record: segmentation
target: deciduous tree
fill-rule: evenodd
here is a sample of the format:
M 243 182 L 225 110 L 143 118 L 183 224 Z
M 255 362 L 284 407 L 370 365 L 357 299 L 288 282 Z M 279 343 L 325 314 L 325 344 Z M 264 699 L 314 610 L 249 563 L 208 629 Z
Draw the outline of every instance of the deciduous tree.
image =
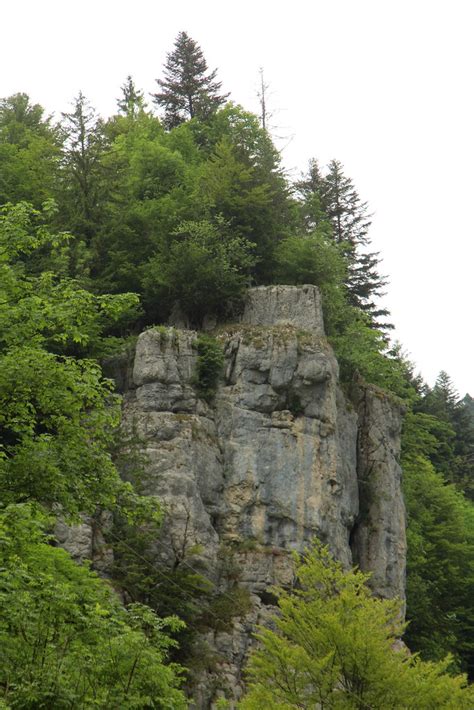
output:
M 453 677 L 446 674 L 446 663 L 423 663 L 404 648 L 393 649 L 403 629 L 400 619 L 401 602 L 374 598 L 366 585 L 367 575 L 354 571 L 345 573 L 339 563 L 334 562 L 326 548 L 317 546 L 305 555 L 297 570 L 298 584 L 290 591 L 278 590 L 280 613 L 274 620 L 275 630 L 268 628 L 261 629 L 259 635 L 260 646 L 251 655 L 249 667 L 250 689 L 241 706 L 245 710 L 262 710 L 269 707 L 283 710 L 320 707 L 326 710 L 411 707 L 427 710 L 432 707 L 458 710 L 472 708 L 473 696 L 463 676 Z

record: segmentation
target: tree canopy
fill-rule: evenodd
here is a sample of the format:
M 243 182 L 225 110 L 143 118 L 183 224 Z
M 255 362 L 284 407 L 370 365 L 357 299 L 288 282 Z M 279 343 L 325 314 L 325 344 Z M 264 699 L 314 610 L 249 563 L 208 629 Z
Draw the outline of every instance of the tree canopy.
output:
M 251 654 L 248 670 L 250 682 L 249 692 L 239 707 L 248 710 L 270 707 L 281 709 L 320 707 L 324 710 L 346 708 L 443 708 L 455 710 L 472 707 L 473 695 L 464 676 L 453 677 L 445 674 L 447 663 L 426 663 L 411 655 L 406 648 L 396 644 L 404 628 L 401 622 L 401 601 L 373 598 L 366 584 L 368 576 L 356 571 L 344 572 L 341 565 L 333 560 L 326 548 L 316 544 L 297 565 L 297 585 L 291 590 L 277 589 L 279 613 L 273 620 L 273 628 L 262 628 L 258 634 L 259 646 Z

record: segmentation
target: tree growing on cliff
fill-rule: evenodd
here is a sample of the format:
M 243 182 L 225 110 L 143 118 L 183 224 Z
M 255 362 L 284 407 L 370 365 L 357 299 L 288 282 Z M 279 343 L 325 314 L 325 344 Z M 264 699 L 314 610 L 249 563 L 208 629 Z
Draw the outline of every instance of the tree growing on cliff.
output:
M 46 224 L 51 208 L 48 204 L 41 214 L 24 202 L 14 206 L 8 205 L 0 210 L 0 499 L 4 505 L 34 500 L 49 507 L 56 505 L 66 514 L 76 514 L 80 511 L 94 511 L 97 505 L 111 506 L 126 490 L 111 460 L 109 449 L 119 418 L 119 404 L 112 392 L 111 382 L 103 378 L 99 365 L 90 356 L 108 349 L 103 333 L 110 324 L 119 322 L 127 312 L 132 313 L 137 302 L 135 295 L 97 296 L 80 288 L 75 281 L 49 272 L 37 276 L 28 269 L 30 260 L 39 251 L 52 253 L 51 261 L 62 259 L 53 252 L 60 252 L 69 236 L 51 234 Z
M 167 60 L 164 67 L 164 79 L 156 79 L 161 91 L 153 95 L 155 103 L 164 109 L 164 124 L 170 129 L 193 117 L 206 118 L 218 109 L 226 100 L 229 94 L 220 94 L 221 82 L 216 81 L 217 68 L 208 74 L 208 67 L 200 46 L 182 30 L 176 38 L 174 50 L 167 55 Z
M 405 626 L 400 621 L 401 603 L 397 600 L 376 599 L 372 597 L 366 583 L 368 576 L 356 570 L 345 574 L 340 563 L 334 562 L 326 548 L 318 545 L 308 551 L 297 569 L 298 586 L 290 591 L 278 590 L 280 615 L 274 619 L 275 630 L 264 628 L 259 633 L 260 647 L 252 653 L 249 666 L 250 689 L 241 706 L 245 710 L 260 710 L 268 707 L 280 709 L 320 707 L 325 709 L 400 708 L 450 708 L 458 710 L 471 708 L 474 697 L 463 676 L 452 677 L 446 674 L 447 663 L 425 663 L 410 655 L 406 649 L 393 650 Z

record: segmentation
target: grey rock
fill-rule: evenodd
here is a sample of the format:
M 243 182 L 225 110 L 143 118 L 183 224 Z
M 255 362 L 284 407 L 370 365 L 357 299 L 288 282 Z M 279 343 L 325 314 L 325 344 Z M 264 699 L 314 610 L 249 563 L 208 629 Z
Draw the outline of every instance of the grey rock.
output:
M 124 433 L 136 435 L 146 459 L 147 491 L 159 497 L 168 512 L 162 534 L 154 550 L 157 562 L 173 565 L 185 563 L 207 576 L 224 595 L 234 580 L 249 593 L 253 605 L 243 618 L 235 618 L 228 631 L 211 632 L 202 637 L 202 648 L 218 659 L 217 670 L 204 670 L 192 688 L 195 708 L 211 708 L 222 693 L 236 702 L 244 690 L 242 670 L 253 642 L 254 625 L 266 622 L 275 602 L 271 589 L 274 584 L 289 586 L 293 580 L 292 551 L 302 552 L 317 535 L 348 569 L 355 563 L 372 572 L 371 583 L 375 593 L 383 597 L 404 596 L 405 554 L 404 511 L 400 485 L 400 409 L 378 390 L 359 383 L 354 389 L 353 404 L 341 392 L 337 363 L 324 335 L 320 296 L 316 286 L 275 286 L 249 290 L 241 322 L 218 333 L 225 355 L 225 365 L 212 406 L 198 398 L 193 382 L 197 356 L 194 346 L 196 332 L 161 328 L 147 331 L 138 337 L 133 364 L 122 365 L 122 383 L 126 383 L 123 410 Z M 79 529 L 74 554 L 79 560 L 91 554 L 92 544 L 87 528 Z M 64 545 L 70 545 L 69 537 L 62 531 Z
M 113 554 L 111 546 L 105 540 L 104 535 L 111 525 L 111 515 L 106 510 L 94 516 L 82 515 L 80 523 L 73 525 L 69 524 L 59 517 L 55 526 L 55 537 L 59 545 L 67 551 L 75 561 L 81 564 L 87 561 L 91 561 L 94 569 L 107 577 L 113 560 Z
M 357 524 L 354 529 L 352 545 L 354 560 L 362 570 L 372 573 L 369 583 L 376 594 L 384 598 L 405 597 L 406 528 L 405 509 L 401 487 L 402 470 L 399 463 L 402 414 L 401 407 L 384 392 L 375 387 L 360 384 L 354 388 L 354 398 L 358 406 L 359 422 L 357 469 L 361 504 Z
M 242 322 L 248 324 L 263 326 L 283 325 L 288 324 L 296 328 L 300 328 L 311 331 L 319 335 L 324 335 L 324 330 L 320 292 L 314 285 L 294 286 L 280 286 L 266 286 L 250 289 L 246 298 Z

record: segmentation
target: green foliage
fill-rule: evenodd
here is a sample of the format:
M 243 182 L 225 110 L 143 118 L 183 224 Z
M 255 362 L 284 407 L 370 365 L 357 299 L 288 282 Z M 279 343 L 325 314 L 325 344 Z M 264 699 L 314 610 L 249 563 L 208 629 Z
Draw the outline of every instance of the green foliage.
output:
M 44 110 L 40 105 L 31 103 L 27 94 L 20 93 L 0 100 L 0 204 L 28 200 L 38 207 L 46 200 L 52 197 L 58 179 L 60 156 L 60 138 L 58 130 L 51 124 L 51 119 L 44 116 Z
M 386 336 L 375 327 L 382 312 L 374 301 L 384 282 L 378 273 L 378 256 L 367 251 L 370 217 L 353 184 L 336 160 L 323 175 L 313 160 L 308 175 L 296 185 L 296 200 L 271 140 L 254 115 L 231 103 L 227 105 L 195 42 L 182 32 L 168 63 L 158 102 L 165 109 L 165 126 L 148 111 L 130 76 L 122 88 L 118 114 L 103 123 L 80 93 L 60 129 L 24 93 L 0 100 L 0 203 L 20 202 L 0 208 L 0 494 L 3 505 L 33 500 L 70 517 L 102 505 L 116 509 L 116 576 L 129 601 L 145 603 L 164 614 L 179 613 L 189 626 L 176 632 L 184 649 L 170 651 L 190 660 L 196 631 L 229 626 L 233 609 L 245 609 L 235 565 L 227 570 L 228 592 L 218 597 L 203 576 L 188 568 L 186 549 L 170 570 L 152 554 L 162 516 L 156 500 L 138 496 L 130 484 L 121 483 L 111 457 L 119 414 L 119 401 L 94 359 L 113 353 L 130 324 L 138 330 L 148 323 L 165 322 L 177 300 L 194 325 L 200 325 L 205 314 L 231 318 L 240 307 L 244 290 L 251 283 L 316 283 L 322 293 L 326 329 L 339 361 L 341 377 L 348 388 L 355 374 L 399 396 L 417 412 L 408 415 L 404 433 L 405 492 L 409 517 L 408 601 L 408 644 L 428 659 L 439 659 L 451 651 L 454 665 L 474 674 L 472 658 L 472 571 L 473 527 L 472 508 L 446 481 L 454 481 L 458 490 L 473 496 L 474 438 L 472 399 L 460 401 L 446 373 L 442 373 L 434 388 L 424 388 L 397 346 L 390 349 Z M 203 398 L 211 401 L 222 364 L 222 352 L 211 338 L 199 338 L 196 386 Z M 41 699 L 42 707 L 61 707 L 62 696 Z M 30 699 L 7 702 L 20 707 L 38 707 L 40 700 Z M 105 680 L 113 675 L 111 667 L 95 662 Z M 84 660 L 91 678 L 96 680 L 92 654 Z M 126 707 L 109 688 L 108 705 Z M 129 291 L 145 294 L 145 313 L 138 309 L 138 298 Z M 261 707 L 277 707 L 274 695 L 261 701 Z M 298 416 L 301 404 L 290 398 L 287 406 Z M 125 662 L 124 649 L 117 640 L 117 663 Z M 183 72 L 185 56 L 191 60 L 187 85 Z M 83 707 L 105 703 L 99 693 Z M 128 636 L 132 649 L 142 641 Z M 44 688 L 35 669 L 33 682 Z M 130 478 L 134 463 L 124 465 Z
M 197 149 L 186 125 L 166 135 L 158 119 L 142 110 L 135 116 L 118 116 L 110 119 L 104 129 L 111 147 L 104 155 L 102 161 L 107 178 L 102 195 L 102 204 L 100 226 L 92 242 L 94 261 L 93 277 L 102 291 L 142 290 L 140 268 L 160 246 L 166 249 L 171 238 L 171 234 L 183 220 L 202 216 L 201 206 L 195 206 L 193 194 L 196 179 L 194 165 L 197 158 Z
M 368 382 L 385 389 L 407 402 L 412 402 L 416 395 L 415 390 L 410 380 L 407 364 L 397 350 L 389 350 L 386 339 L 382 332 L 373 328 L 368 318 L 365 314 L 351 306 L 345 305 L 337 313 L 336 327 L 333 332 L 329 331 L 331 344 L 334 349 L 340 368 L 341 380 L 346 383 L 351 381 L 354 374 L 359 373 Z
M 224 362 L 224 356 L 221 345 L 212 337 L 204 334 L 198 336 L 195 346 L 198 353 L 195 378 L 196 386 L 199 396 L 209 402 L 212 401 L 216 391 L 218 379 L 221 373 Z
M 341 250 L 323 233 L 317 231 L 307 235 L 288 237 L 278 245 L 275 256 L 276 260 L 275 281 L 279 283 L 302 284 L 313 284 L 319 286 L 324 294 L 327 287 L 338 285 L 341 289 L 346 271 L 346 266 Z
M 122 87 L 122 96 L 117 100 L 117 104 L 119 111 L 132 120 L 135 119 L 138 114 L 144 110 L 145 104 L 143 92 L 137 89 L 131 76 L 132 75 L 128 75 L 126 81 Z
M 41 215 L 25 203 L 14 206 L 5 206 L 0 213 L 0 316 L 1 331 L 0 348 L 0 488 L 3 502 L 17 502 L 33 499 L 48 505 L 59 504 L 66 513 L 76 514 L 81 510 L 92 510 L 97 504 L 114 505 L 121 491 L 130 497 L 120 480 L 109 453 L 113 430 L 119 421 L 119 402 L 112 392 L 111 382 L 103 379 L 100 368 L 92 359 L 74 359 L 69 353 L 103 351 L 102 330 L 107 321 L 118 321 L 136 302 L 136 297 L 124 294 L 117 297 L 97 297 L 81 289 L 69 279 L 60 280 L 47 271 L 36 277 L 28 272 L 26 260 L 39 248 L 54 247 L 65 237 L 50 235 L 43 223 L 33 224 Z
M 53 263 L 59 250 L 68 243 L 70 236 L 64 233 L 56 234 L 50 232 L 47 223 L 54 210 L 54 203 L 45 203 L 42 211 L 34 210 L 27 202 L 0 207 L 0 348 L 17 347 L 27 343 L 31 347 L 41 347 L 62 355 L 105 355 L 117 346 L 114 338 L 104 338 L 104 332 L 128 322 L 138 314 L 138 298 L 133 294 L 126 294 L 97 296 L 81 287 L 77 281 L 48 270 L 36 275 L 36 259 L 38 254 L 44 255 L 48 253 Z
M 310 160 L 308 175 L 296 183 L 301 199 L 300 207 L 303 224 L 307 230 L 311 231 L 315 228 L 324 229 L 329 237 L 339 246 L 346 259 L 345 281 L 349 303 L 367 314 L 370 323 L 375 327 L 382 329 L 393 328 L 390 324 L 376 322 L 379 317 L 388 315 L 388 311 L 377 305 L 376 301 L 383 293 L 383 288 L 388 281 L 378 273 L 379 255 L 367 250 L 370 240 L 368 234 L 371 221 L 367 212 L 368 204 L 361 201 L 351 179 L 344 174 L 342 164 L 336 160 L 331 160 L 323 176 L 316 160 Z
M 181 540 L 172 539 L 172 551 L 161 537 L 159 527 L 148 522 L 144 525 L 131 524 L 120 516 L 115 516 L 114 529 L 106 534 L 112 544 L 114 552 L 113 578 L 120 586 L 128 603 L 144 603 L 161 616 L 178 616 L 186 624 L 172 633 L 178 644 L 171 652 L 171 659 L 186 665 L 189 675 L 199 681 L 199 674 L 205 666 L 214 664 L 214 657 L 207 657 L 203 635 L 211 631 L 230 631 L 235 617 L 243 616 L 251 609 L 249 592 L 238 584 L 238 570 L 228 556 L 220 559 L 218 573 L 225 587 L 224 591 L 217 592 L 215 585 L 203 574 L 198 571 L 195 559 L 198 551 L 187 541 L 185 531 Z M 164 562 L 157 554 L 157 549 L 161 552 L 167 549 L 174 559 Z
M 253 245 L 245 239 L 233 235 L 224 221 L 218 220 L 212 223 L 208 221 L 183 223 L 178 231 L 174 233 L 174 239 L 168 250 L 162 250 L 150 259 L 144 270 L 144 282 L 148 309 L 152 304 L 166 302 L 170 306 L 177 301 L 192 323 L 199 325 L 206 314 L 225 315 L 239 307 L 249 280 L 248 271 L 255 262 L 252 252 Z
M 429 456 L 435 468 L 443 474 L 445 479 L 455 483 L 460 490 L 472 500 L 474 500 L 474 423 L 467 398 L 460 399 L 447 372 L 441 371 L 433 388 L 425 387 L 423 397 L 417 405 L 417 409 L 437 418 L 439 445 Z
M 181 668 L 165 663 L 173 643 L 166 633 L 181 629 L 183 623 L 174 617 L 159 619 L 149 608 L 134 604 L 125 610 L 107 584 L 86 568 L 75 564 L 64 550 L 52 547 L 44 533 L 45 518 L 33 506 L 15 505 L 0 510 L 0 565 L 3 571 L 0 586 L 0 695 L 7 707 L 24 708 L 159 708 L 185 708 L 187 704 L 179 688 Z
M 436 660 L 451 652 L 457 665 L 468 672 L 470 677 L 474 677 L 474 506 L 450 485 L 446 485 L 441 473 L 436 471 L 429 458 L 444 444 L 439 434 L 443 423 L 431 415 L 418 413 L 407 415 L 404 426 L 403 451 L 404 490 L 408 516 L 407 615 L 410 622 L 406 636 L 407 642 L 412 649 L 420 652 L 424 658 Z
M 191 125 L 197 140 L 209 153 L 209 158 L 203 167 L 200 188 L 208 203 L 212 215 L 222 214 L 239 236 L 245 237 L 255 244 L 257 260 L 253 271 L 257 282 L 268 283 L 272 281 L 274 265 L 274 251 L 279 241 L 292 233 L 297 224 L 297 214 L 295 202 L 291 197 L 288 183 L 280 164 L 280 157 L 272 143 L 267 132 L 260 127 L 257 117 L 239 107 L 229 103 L 205 125 L 199 124 Z
M 100 198 L 104 177 L 102 157 L 105 149 L 103 126 L 95 111 L 81 91 L 80 92 L 73 102 L 73 111 L 62 114 L 62 129 L 64 134 L 63 157 L 63 177 L 58 195 L 60 206 L 67 214 L 68 226 L 75 236 L 85 240 L 86 244 L 89 245 L 100 223 Z
M 341 378 L 346 383 L 350 382 L 357 371 L 365 380 L 391 391 L 404 400 L 411 400 L 415 394 L 408 377 L 407 364 L 397 351 L 388 351 L 386 338 L 382 332 L 374 328 L 373 323 L 367 315 L 349 303 L 348 292 L 345 283 L 348 265 L 342 249 L 328 234 L 324 221 L 318 229 L 307 235 L 288 237 L 277 246 L 275 253 L 275 282 L 280 283 L 301 284 L 310 283 L 318 286 L 322 295 L 325 326 L 339 363 Z
M 224 631 L 228 632 L 232 631 L 233 622 L 235 618 L 243 616 L 249 612 L 252 608 L 252 604 L 249 593 L 247 589 L 235 584 L 224 592 L 213 597 L 207 608 L 203 610 L 200 622 L 216 631 Z
M 110 443 L 113 429 L 119 422 L 119 402 L 111 395 L 111 383 L 102 379 L 100 369 L 94 362 L 60 358 L 39 348 L 25 346 L 12 348 L 0 358 L 0 489 L 3 502 L 12 502 L 34 499 L 49 505 L 57 503 L 70 513 L 93 509 L 99 503 L 112 506 L 120 487 L 118 477 L 107 450 Z
M 175 127 L 186 120 L 195 117 L 205 120 L 223 104 L 228 95 L 220 95 L 221 82 L 215 81 L 217 69 L 207 74 L 207 64 L 199 45 L 183 31 L 178 34 L 175 43 L 174 50 L 167 55 L 167 59 L 164 69 L 164 79 L 156 80 L 162 92 L 154 94 L 154 99 L 157 104 L 164 108 L 164 122 L 169 129 Z
M 115 514 L 113 529 L 107 533 L 107 538 L 112 545 L 114 553 L 114 561 L 111 572 L 115 581 L 120 587 L 128 603 L 138 603 L 145 604 L 161 616 L 178 616 L 185 624 L 173 633 L 178 643 L 171 651 L 171 657 L 175 660 L 187 664 L 193 653 L 197 627 L 204 609 L 208 606 L 214 586 L 204 577 L 183 563 L 184 560 L 175 560 L 174 566 L 158 560 L 155 547 L 160 545 L 160 525 L 149 521 L 139 524 L 128 521 L 123 515 Z
M 261 646 L 251 654 L 249 666 L 250 688 L 240 707 L 248 709 L 279 708 L 283 709 L 316 707 L 333 708 L 449 708 L 453 710 L 472 707 L 473 695 L 462 676 L 453 677 L 446 674 L 446 663 L 424 663 L 404 650 L 394 650 L 392 646 L 404 629 L 400 621 L 401 603 L 396 601 L 372 598 L 366 585 L 367 575 L 354 571 L 345 573 L 340 564 L 333 561 L 326 548 L 318 545 L 308 551 L 297 569 L 298 585 L 291 591 L 278 590 L 280 613 L 273 621 L 275 629 L 262 628 L 258 636 Z

